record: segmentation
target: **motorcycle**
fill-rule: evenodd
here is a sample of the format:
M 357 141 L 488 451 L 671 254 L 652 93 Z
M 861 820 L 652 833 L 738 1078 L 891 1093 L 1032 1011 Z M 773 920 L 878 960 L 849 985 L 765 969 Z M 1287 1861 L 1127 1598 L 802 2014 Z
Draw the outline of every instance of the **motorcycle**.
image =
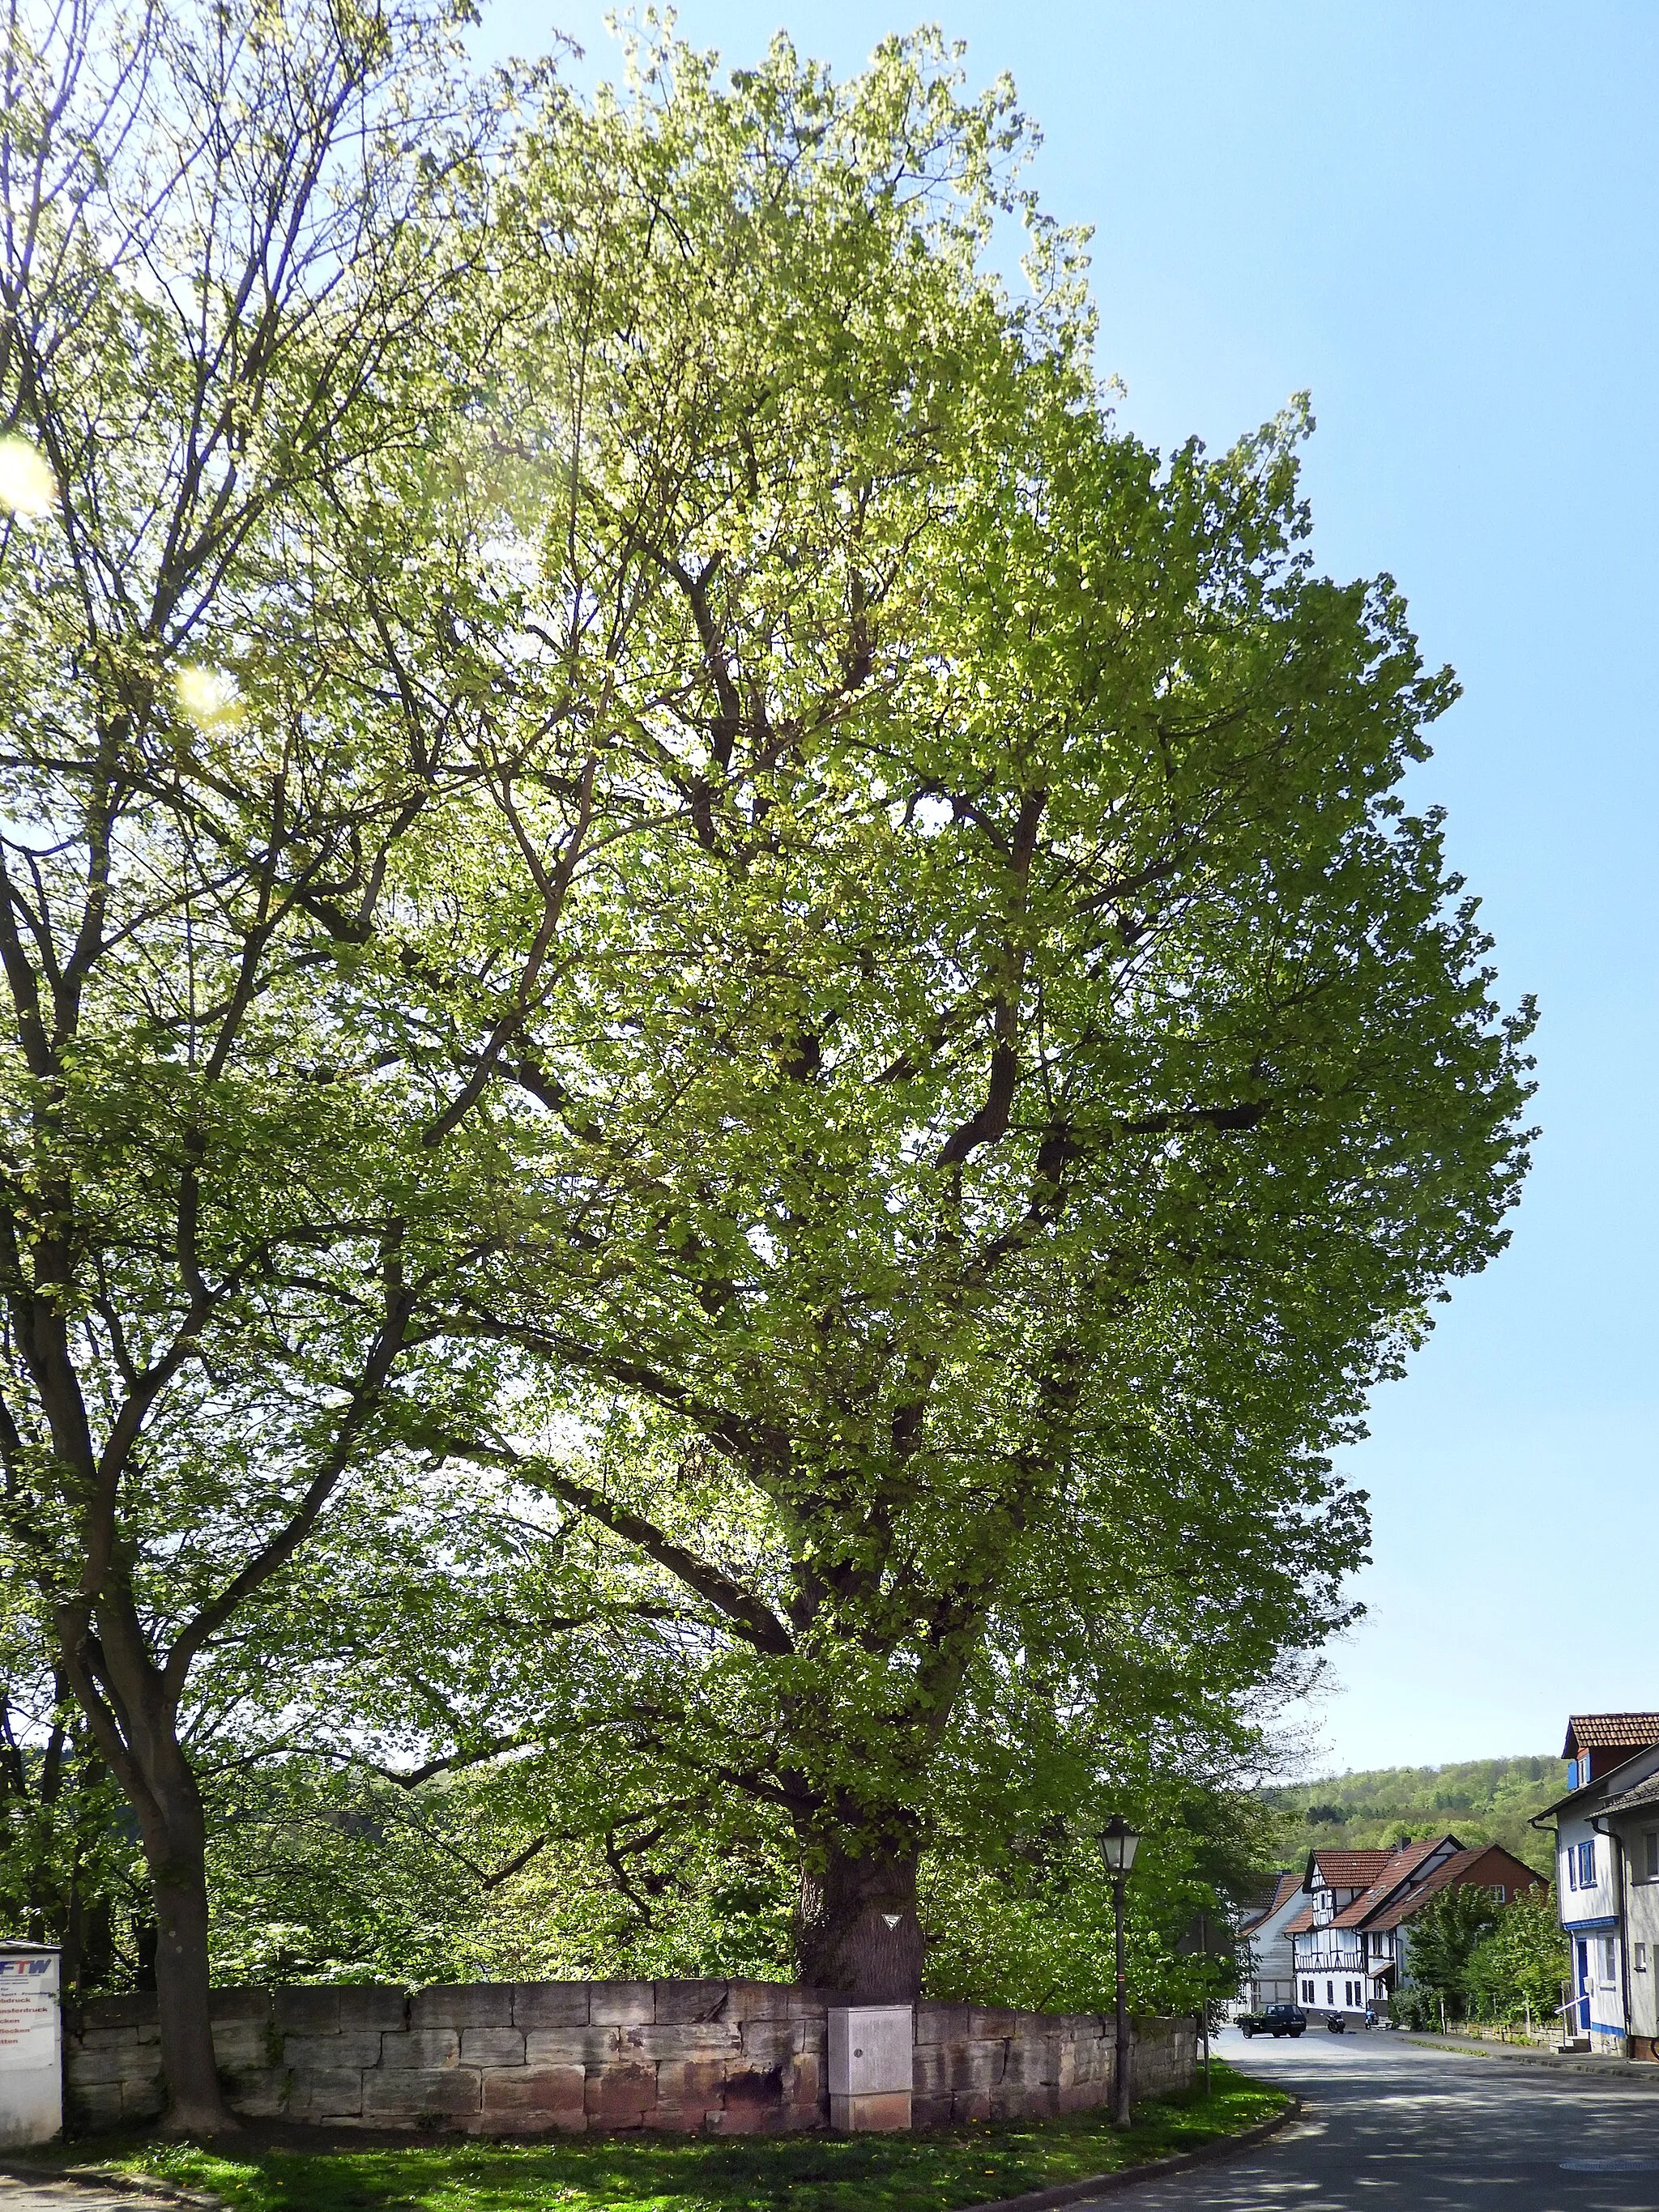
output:
M 1326 2026 L 1332 2033 L 1341 2033 L 1346 2032 L 1346 2019 L 1342 2014 L 1333 2013 L 1328 2016 Z

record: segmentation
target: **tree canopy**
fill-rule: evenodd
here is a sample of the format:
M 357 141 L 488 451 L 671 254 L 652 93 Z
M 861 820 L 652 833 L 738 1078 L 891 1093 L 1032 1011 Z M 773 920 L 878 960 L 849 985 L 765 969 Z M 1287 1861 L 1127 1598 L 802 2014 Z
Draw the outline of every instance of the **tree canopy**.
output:
M 192 1670 L 289 1566 L 344 1482 L 386 1457 L 388 1385 L 418 1371 L 424 1405 L 465 1397 L 465 1359 L 434 1353 L 422 1321 L 449 1255 L 475 1239 L 490 1164 L 471 1135 L 474 1079 L 373 1034 L 373 940 L 441 942 L 445 855 L 465 838 L 466 808 L 495 775 L 513 704 L 489 611 L 512 593 L 481 578 L 481 495 L 453 469 L 457 363 L 482 374 L 490 334 L 477 313 L 495 109 L 458 76 L 457 15 L 415 3 L 387 10 L 58 10 L 7 25 L 0 403 L 14 459 L 0 550 L 0 659 L 8 706 L 0 861 L 0 946 L 7 995 L 0 1251 L 7 1527 L 57 1673 L 133 1808 L 155 1890 L 165 2068 L 180 2123 L 222 2119 L 206 2022 L 207 1958 L 200 1796 L 179 1733 Z M 577 789 L 564 853 L 549 854 L 538 915 L 509 959 L 518 988 L 533 990 L 582 830 Z
M 156 1897 L 167 2075 L 179 2119 L 220 2119 L 206 2022 L 205 1826 L 191 1730 L 236 1670 L 270 1750 L 285 1724 L 258 1672 L 331 1621 L 403 1780 L 556 1744 L 561 1825 L 592 1839 L 623 1812 L 660 1837 L 720 1822 L 793 1881 L 799 1971 L 874 1995 L 919 1986 L 925 1854 L 975 1851 L 1004 1892 L 1055 1884 L 1110 1805 L 1239 1771 L 1261 1702 L 1340 1617 L 1365 1516 L 1328 1462 L 1450 1278 L 1485 1263 L 1523 1170 L 1526 1011 L 1502 1011 L 1475 910 L 1402 786 L 1455 686 L 1423 668 L 1395 586 L 1321 577 L 1296 479 L 1301 405 L 1224 455 L 1154 453 L 1117 425 L 1095 376 L 1082 250 L 1016 187 L 1030 137 L 1006 86 L 971 99 L 936 40 L 890 41 L 845 85 L 779 42 L 729 82 L 684 46 L 639 44 L 629 89 L 579 100 L 547 67 L 478 89 L 459 73 L 451 15 L 227 9 L 108 25 L 84 8 L 10 40 L 1 407 L 12 440 L 0 575 L 8 714 L 0 928 L 7 991 L 0 1260 L 8 1539 L 54 1668 L 136 1814 Z M 1028 289 L 991 271 L 992 223 L 1025 218 Z M 453 1601 L 455 1620 L 410 1666 L 384 1648 Z
M 1444 863 L 1437 818 L 1412 813 L 1399 788 L 1455 687 L 1423 670 L 1392 585 L 1334 586 L 1314 570 L 1296 480 L 1297 412 L 1215 461 L 1192 446 L 1163 465 L 1102 409 L 1072 242 L 1034 223 L 1033 301 L 1016 305 L 981 264 L 1000 152 L 1018 143 L 1003 95 L 963 107 L 930 51 L 892 44 L 843 88 L 779 46 L 726 89 L 684 49 L 654 58 L 631 105 L 559 106 L 530 143 L 512 221 L 536 226 L 538 299 L 514 422 L 569 441 L 568 500 L 540 555 L 567 653 L 602 649 L 619 742 L 661 797 L 662 819 L 594 872 L 592 902 L 612 904 L 601 1046 L 583 996 L 538 1008 L 514 1064 L 548 1190 L 594 1193 L 588 1234 L 573 1243 L 559 1207 L 486 1257 L 470 1325 L 532 1359 L 550 1411 L 613 1385 L 617 1413 L 583 1478 L 518 1431 L 483 1456 L 543 1483 L 617 1539 L 618 1559 L 685 1610 L 677 1638 L 641 1629 L 647 1680 L 617 1723 L 654 1773 L 721 1778 L 787 1815 L 803 1856 L 802 1966 L 823 1980 L 915 1986 L 916 1850 L 957 1778 L 976 1790 L 1016 1743 L 1099 1738 L 1104 1717 L 1226 1708 L 1328 1629 L 1364 1527 L 1324 1457 L 1416 1334 L 1439 1283 L 1493 1250 L 1521 1168 L 1522 1036 L 1491 999 L 1486 939 Z

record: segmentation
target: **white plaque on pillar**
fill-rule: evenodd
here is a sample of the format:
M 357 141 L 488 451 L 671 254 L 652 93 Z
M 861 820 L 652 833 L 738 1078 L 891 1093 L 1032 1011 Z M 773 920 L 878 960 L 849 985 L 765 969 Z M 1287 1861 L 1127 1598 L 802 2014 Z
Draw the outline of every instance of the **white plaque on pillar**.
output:
M 22 2147 L 50 2142 L 61 2131 L 61 2023 L 59 2008 L 59 1952 L 53 1947 L 0 1943 L 0 2148 Z

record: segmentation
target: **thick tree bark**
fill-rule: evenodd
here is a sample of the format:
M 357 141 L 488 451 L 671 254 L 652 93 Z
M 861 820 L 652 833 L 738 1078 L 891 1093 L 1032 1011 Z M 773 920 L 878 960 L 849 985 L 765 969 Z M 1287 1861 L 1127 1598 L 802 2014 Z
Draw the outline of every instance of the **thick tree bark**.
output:
M 143 1650 L 137 1614 L 125 1595 L 100 1607 L 101 1639 L 79 1634 L 74 1613 L 61 1620 L 66 1672 L 105 1757 L 137 1814 L 155 1910 L 155 1975 L 166 2104 L 163 2125 L 169 2133 L 214 2136 L 238 2125 L 223 2101 L 212 2041 L 204 1814 L 194 1772 L 178 1735 L 176 1697 Z
M 916 1903 L 918 1854 L 913 1844 L 900 1842 L 872 1847 L 856 1857 L 832 1840 L 819 1843 L 800 1884 L 797 1923 L 797 1960 L 800 1978 L 809 1984 L 841 1990 L 862 2000 L 878 2002 L 915 2002 L 921 1996 L 923 1946 Z
M 160 1833 L 152 1837 L 152 1822 L 140 1815 L 156 1912 L 155 1979 L 162 2064 L 167 2099 L 164 2125 L 169 2132 L 194 2135 L 219 2133 L 236 2124 L 224 2104 L 212 2041 L 210 1996 L 209 1909 L 205 1868 L 205 1822 L 195 1781 L 182 1752 L 175 1744 L 176 1773 L 151 1791 L 162 1814 Z

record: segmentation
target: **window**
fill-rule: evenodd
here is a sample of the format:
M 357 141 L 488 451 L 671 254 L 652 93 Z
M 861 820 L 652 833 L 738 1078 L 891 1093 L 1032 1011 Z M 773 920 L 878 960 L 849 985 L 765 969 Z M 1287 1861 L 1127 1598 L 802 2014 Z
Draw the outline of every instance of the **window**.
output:
M 1506 1900 L 1506 1889 L 1504 1884 L 1491 1885 L 1491 1894 L 1494 1901 L 1503 1905 Z
M 1616 1944 L 1614 1937 L 1607 1936 L 1603 1939 L 1603 1982 L 1610 1985 L 1616 1983 Z
M 1644 1838 L 1644 1877 L 1649 1881 L 1659 1880 L 1659 1831 L 1647 1832 Z
M 1314 1982 L 1310 1979 L 1304 1979 L 1302 1984 L 1302 1995 L 1304 2002 L 1314 2002 Z
M 1328 2007 L 1334 2007 L 1334 1981 L 1327 1980 L 1327 1997 L 1326 2001 Z
M 1638 1942 L 1633 1945 L 1632 1963 L 1632 1972 L 1644 1972 L 1647 1971 L 1647 1945 L 1643 1942 Z
M 1593 1838 L 1583 1841 L 1577 1847 L 1578 1864 L 1577 1887 L 1582 1889 L 1589 1889 L 1595 1886 L 1595 1843 Z
M 1576 1848 L 1569 1846 L 1564 1854 L 1565 1868 L 1564 1887 L 1570 1890 L 1577 1887 L 1577 1857 Z

